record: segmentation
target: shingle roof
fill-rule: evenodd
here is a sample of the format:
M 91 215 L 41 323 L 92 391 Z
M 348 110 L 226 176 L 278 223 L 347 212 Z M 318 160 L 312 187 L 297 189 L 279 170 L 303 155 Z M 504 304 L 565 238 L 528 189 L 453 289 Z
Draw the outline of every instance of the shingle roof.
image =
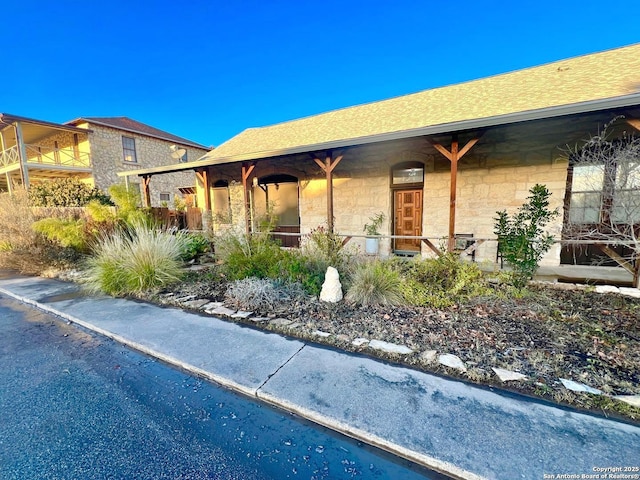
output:
M 146 124 L 137 121 L 127 117 L 80 117 L 80 118 L 65 123 L 75 125 L 85 122 L 114 128 L 157 138 L 187 146 L 208 150 L 209 148 L 181 137 L 169 133 Z
M 452 85 L 376 102 L 328 112 L 313 116 L 260 128 L 249 128 L 221 145 L 201 159 L 212 161 L 244 157 L 256 159 L 272 156 L 273 152 L 304 151 L 304 146 L 312 147 L 338 141 L 357 143 L 359 138 L 412 130 L 432 126 L 485 118 L 626 96 L 640 93 L 640 43 L 630 46 L 556 62 L 468 82 Z

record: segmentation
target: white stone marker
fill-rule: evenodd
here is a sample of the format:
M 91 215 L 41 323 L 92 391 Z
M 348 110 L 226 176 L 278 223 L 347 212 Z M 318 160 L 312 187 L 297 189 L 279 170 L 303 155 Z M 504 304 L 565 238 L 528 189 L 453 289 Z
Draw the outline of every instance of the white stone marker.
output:
M 339 274 L 336 268 L 330 266 L 327 270 L 320 295 L 320 300 L 322 301 L 334 303 L 339 302 L 343 297 L 342 287 L 339 278 Z

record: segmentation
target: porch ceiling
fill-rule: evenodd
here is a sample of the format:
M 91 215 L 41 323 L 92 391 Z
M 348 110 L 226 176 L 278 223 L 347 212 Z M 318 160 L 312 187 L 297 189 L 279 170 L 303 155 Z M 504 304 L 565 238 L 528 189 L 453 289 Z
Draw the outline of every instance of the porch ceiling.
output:
M 6 146 L 8 148 L 16 144 L 15 129 L 11 127 L 17 122 L 21 122 L 24 143 L 31 144 L 37 143 L 41 140 L 60 131 L 65 131 L 75 133 L 87 134 L 90 130 L 75 127 L 16 116 L 4 114 L 0 114 L 0 130 L 2 130 L 3 135 Z

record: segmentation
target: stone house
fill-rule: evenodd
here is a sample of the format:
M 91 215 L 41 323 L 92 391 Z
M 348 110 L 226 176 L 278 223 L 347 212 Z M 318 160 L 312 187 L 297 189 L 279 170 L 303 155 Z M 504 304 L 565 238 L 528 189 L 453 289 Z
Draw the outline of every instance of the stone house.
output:
M 209 149 L 194 142 L 125 117 L 82 117 L 72 121 L 60 124 L 0 113 L 0 190 L 10 190 L 16 185 L 28 185 L 56 178 L 75 176 L 105 191 L 110 185 L 123 181 L 116 174 L 119 170 L 145 167 L 151 167 L 193 161 L 203 156 Z M 183 198 L 195 195 L 194 175 L 177 173 L 164 177 L 150 197 L 151 205 L 158 206 L 165 202 L 171 206 L 177 196 Z
M 351 243 L 364 247 L 363 227 L 373 215 L 383 212 L 381 254 L 433 254 L 445 250 L 460 250 L 477 261 L 497 262 L 497 243 L 493 230 L 497 210 L 514 211 L 525 202 L 531 188 L 538 183 L 545 184 L 552 193 L 551 206 L 562 213 L 550 229 L 557 239 L 561 239 L 566 222 L 581 222 L 604 208 L 603 186 L 585 192 L 582 180 L 588 170 L 574 169 L 566 148 L 579 146 L 611 120 L 620 116 L 613 129 L 616 135 L 630 134 L 640 129 L 640 43 L 500 75 L 329 112 L 279 124 L 245 130 L 187 167 L 197 173 L 199 204 L 217 220 L 249 231 L 256 228 L 257 218 L 268 211 L 276 214 L 280 231 L 305 234 L 322 224 L 351 239 Z M 553 267 L 585 253 L 558 241 L 541 264 Z M 635 175 L 627 186 L 629 199 L 640 200 L 640 175 Z M 177 166 L 172 168 L 125 172 L 120 175 L 154 175 L 187 168 Z M 598 250 L 600 245 L 588 244 L 582 250 Z

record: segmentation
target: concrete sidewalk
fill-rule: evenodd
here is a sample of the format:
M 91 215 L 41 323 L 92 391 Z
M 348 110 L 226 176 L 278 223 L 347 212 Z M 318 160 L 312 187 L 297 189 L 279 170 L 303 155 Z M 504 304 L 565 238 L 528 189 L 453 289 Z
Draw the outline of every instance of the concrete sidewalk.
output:
M 484 389 L 359 356 L 343 353 L 210 317 L 134 301 L 101 296 L 83 296 L 75 284 L 40 278 L 9 277 L 0 279 L 0 292 L 57 315 L 144 352 L 236 390 L 282 407 L 314 421 L 405 457 L 456 478 L 527 479 L 587 477 L 600 474 L 600 478 L 640 478 L 636 477 L 614 477 L 597 470 L 640 467 L 640 427 L 587 415 Z

